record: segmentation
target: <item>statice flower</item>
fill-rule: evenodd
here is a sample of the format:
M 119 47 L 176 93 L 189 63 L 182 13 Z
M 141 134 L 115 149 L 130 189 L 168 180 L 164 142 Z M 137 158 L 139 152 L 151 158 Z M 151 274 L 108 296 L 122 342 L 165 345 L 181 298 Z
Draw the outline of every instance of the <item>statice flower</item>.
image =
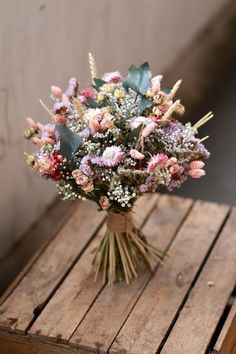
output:
M 114 166 L 118 165 L 121 161 L 124 155 L 124 153 L 121 148 L 122 147 L 116 146 L 110 146 L 112 147 L 107 147 L 104 151 L 102 157 L 102 161 L 105 166 Z

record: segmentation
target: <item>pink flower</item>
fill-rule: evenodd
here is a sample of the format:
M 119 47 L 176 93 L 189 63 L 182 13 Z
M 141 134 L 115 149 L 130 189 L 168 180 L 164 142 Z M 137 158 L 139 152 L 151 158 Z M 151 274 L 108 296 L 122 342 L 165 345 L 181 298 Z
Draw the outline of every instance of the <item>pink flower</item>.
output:
M 88 183 L 82 186 L 82 188 L 84 191 L 84 192 L 88 193 L 92 192 L 94 188 L 93 183 L 89 182 Z
M 118 146 L 110 146 L 112 147 L 107 147 L 104 151 L 102 157 L 102 161 L 105 166 L 115 166 L 119 164 L 124 155 L 124 154 L 120 147 Z
M 63 93 L 62 92 L 62 91 L 59 87 L 55 86 L 51 86 L 51 93 L 56 97 L 61 98 Z
M 112 116 L 108 113 L 107 112 L 105 113 L 99 113 L 91 118 L 89 121 L 89 128 L 91 129 L 92 133 L 93 134 L 95 134 L 97 132 L 102 132 L 106 131 L 109 127 L 109 124 L 111 121 Z
M 28 117 L 26 119 L 28 124 L 30 128 L 35 128 L 33 129 L 37 128 L 37 124 L 36 123 L 32 118 Z
M 110 205 L 109 200 L 106 196 L 101 196 L 99 202 L 100 205 L 103 210 L 107 210 L 108 209 Z
M 78 169 L 73 171 L 72 170 L 72 175 L 75 179 L 77 184 L 83 186 L 87 185 L 89 181 L 89 178 L 85 175 Z
M 162 75 L 158 75 L 154 77 L 151 80 L 152 85 L 152 89 L 155 91 L 159 91 L 160 89 L 160 84 L 163 77 Z
M 55 160 L 53 156 L 52 156 L 43 155 L 38 158 L 39 172 L 43 174 L 47 174 L 50 175 L 54 173 L 56 169 L 58 164 L 56 160 Z
M 147 125 L 142 131 L 142 137 L 146 138 L 148 136 L 156 129 L 156 124 L 153 122 L 152 122 L 148 124 Z
M 134 159 L 138 160 L 142 160 L 145 156 L 141 153 L 135 149 L 131 149 L 130 152 L 130 156 Z
M 93 99 L 97 96 L 96 95 L 95 91 L 91 88 L 88 88 L 84 89 L 81 93 L 81 95 L 85 97 L 89 97 Z
M 170 169 L 169 168 L 171 174 L 175 174 L 179 172 L 180 168 L 181 167 L 177 164 L 175 164 L 171 166 Z
M 102 79 L 108 83 L 117 83 L 121 81 L 122 81 L 122 77 L 120 73 L 121 72 L 116 71 L 115 72 L 105 73 L 102 78 Z
M 177 159 L 174 157 L 172 157 L 168 160 L 167 165 L 170 166 L 175 165 L 177 163 Z
M 193 178 L 199 178 L 205 175 L 205 171 L 201 169 L 193 169 L 189 171 L 189 175 Z
M 39 146 L 42 146 L 43 144 L 43 142 L 41 138 L 37 137 L 33 137 L 33 139 L 32 139 L 35 144 Z
M 147 170 L 148 173 L 151 173 L 154 172 L 157 168 L 158 170 L 166 166 L 168 161 L 168 156 L 162 153 L 159 153 L 159 154 L 152 156 L 148 163 Z
M 199 160 L 194 160 L 196 161 L 192 161 L 189 166 L 190 169 L 193 170 L 198 169 L 202 169 L 205 165 L 205 163 L 204 162 Z
M 53 116 L 55 123 L 56 121 L 56 124 L 60 125 L 64 125 L 66 123 L 67 119 L 65 115 L 61 114 L 56 114 Z

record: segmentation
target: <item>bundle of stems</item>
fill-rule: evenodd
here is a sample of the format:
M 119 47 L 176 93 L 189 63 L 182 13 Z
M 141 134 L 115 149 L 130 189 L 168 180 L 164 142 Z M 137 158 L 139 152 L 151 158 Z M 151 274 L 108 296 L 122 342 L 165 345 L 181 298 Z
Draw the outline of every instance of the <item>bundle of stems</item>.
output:
M 116 282 L 125 279 L 126 283 L 129 285 L 133 278 L 137 277 L 137 269 L 139 261 L 143 260 L 151 272 L 153 271 L 158 260 L 162 260 L 162 253 L 154 247 L 149 244 L 140 230 L 134 226 L 131 229 L 123 232 L 118 232 L 108 227 L 104 236 L 96 250 L 93 262 L 93 265 L 95 273 L 95 282 L 100 272 L 103 274 L 103 284 L 107 283 L 111 285 Z

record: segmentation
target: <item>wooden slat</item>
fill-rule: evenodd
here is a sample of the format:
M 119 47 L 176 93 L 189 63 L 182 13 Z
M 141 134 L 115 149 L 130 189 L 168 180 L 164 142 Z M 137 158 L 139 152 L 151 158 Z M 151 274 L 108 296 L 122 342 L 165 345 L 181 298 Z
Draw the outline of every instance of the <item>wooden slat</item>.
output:
M 141 293 L 151 276 L 146 270 L 141 269 L 138 278 L 133 281 L 129 287 L 123 283 L 117 284 L 112 287 L 108 287 L 104 289 L 80 325 L 71 339 L 70 344 L 95 351 L 98 347 L 100 352 L 106 353 L 113 340 Z M 158 202 L 157 207 L 153 212 L 144 228 L 144 233 L 148 238 L 152 244 L 159 247 L 164 253 L 175 234 L 182 221 L 192 204 L 192 200 L 166 196 L 162 196 Z
M 159 268 L 152 278 L 123 327 L 110 348 L 109 353 L 150 354 L 155 354 L 176 315 L 179 308 L 184 300 L 188 290 L 191 284 L 207 254 L 209 248 L 212 244 L 229 210 L 227 206 L 204 202 L 196 202 L 187 219 L 180 230 L 170 249 L 171 257 L 167 259 L 163 266 Z
M 40 340 L 26 336 L 19 335 L 7 332 L 1 331 L 0 342 L 0 353 L 3 354 L 88 354 L 88 352 L 82 351 L 78 351 L 65 345 L 56 343 L 48 342 Z
M 91 270 L 91 264 L 93 256 L 92 251 L 97 245 L 100 237 L 96 237 L 76 264 L 71 272 L 67 277 L 65 281 L 60 287 L 32 327 L 28 332 L 32 336 L 34 335 L 53 340 L 59 340 L 64 342 L 68 341 L 74 331 L 103 287 L 101 279 L 100 279 L 95 283 L 93 282 L 94 274 Z M 158 198 L 157 196 L 149 196 L 139 200 L 139 206 L 134 215 L 135 223 L 141 226 L 155 206 Z M 105 230 L 105 225 L 99 233 L 101 238 L 104 234 Z
M 58 284 L 96 231 L 104 219 L 103 213 L 97 213 L 95 204 L 91 202 L 86 202 L 79 204 L 69 221 L 61 230 L 56 238 L 51 242 L 42 255 L 35 263 L 32 268 L 0 308 L 0 328 L 2 328 L 19 332 L 24 332 L 34 317 L 34 311 L 36 307 L 39 312 L 58 285 Z
M 232 213 L 208 259 L 203 269 L 197 282 L 191 291 L 189 298 L 182 310 L 178 319 L 161 353 L 162 354 L 196 354 L 204 354 L 207 348 L 219 320 L 225 308 L 230 295 L 235 285 L 236 279 L 236 208 Z M 225 351 L 224 354 L 231 354 Z
M 214 347 L 214 352 L 218 354 L 236 354 L 236 299 L 235 297 L 234 301 L 223 327 L 216 343 Z

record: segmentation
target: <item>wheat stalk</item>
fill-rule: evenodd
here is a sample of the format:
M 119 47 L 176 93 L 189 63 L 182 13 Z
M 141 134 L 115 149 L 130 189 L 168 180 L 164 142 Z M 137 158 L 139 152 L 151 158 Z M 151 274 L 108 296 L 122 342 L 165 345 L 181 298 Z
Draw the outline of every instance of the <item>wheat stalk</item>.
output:
M 74 106 L 76 110 L 79 114 L 80 117 L 83 118 L 85 112 L 84 111 L 82 106 L 80 102 L 77 98 L 73 97 L 72 99 Z
M 53 117 L 54 115 L 52 112 L 45 104 L 40 98 L 39 101 L 42 106 L 49 114 L 50 115 Z
M 90 71 L 91 75 L 92 83 L 95 84 L 94 82 L 94 78 L 97 78 L 98 77 L 96 63 L 94 58 L 92 54 L 91 53 L 90 51 L 88 55 L 89 57 L 89 61 Z

